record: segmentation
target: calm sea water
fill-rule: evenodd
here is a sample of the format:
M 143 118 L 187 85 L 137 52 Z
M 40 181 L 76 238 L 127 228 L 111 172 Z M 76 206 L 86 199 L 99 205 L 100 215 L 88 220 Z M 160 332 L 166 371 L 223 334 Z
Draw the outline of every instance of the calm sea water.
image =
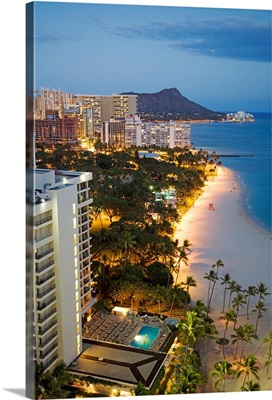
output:
M 271 113 L 258 113 L 250 112 L 256 118 L 253 123 L 228 123 L 194 124 L 191 125 L 191 139 L 196 150 L 200 148 L 210 151 L 215 150 L 217 154 L 226 155 L 239 155 L 242 157 L 221 157 L 222 164 L 235 172 L 241 181 L 242 191 L 242 206 L 246 214 L 260 226 L 271 233 L 271 144 Z

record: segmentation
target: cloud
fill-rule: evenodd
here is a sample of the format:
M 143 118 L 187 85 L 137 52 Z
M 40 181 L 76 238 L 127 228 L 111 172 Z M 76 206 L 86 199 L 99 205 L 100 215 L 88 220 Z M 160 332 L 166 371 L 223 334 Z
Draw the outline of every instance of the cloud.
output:
M 38 44 L 59 44 L 65 42 L 75 41 L 79 39 L 78 38 L 76 35 L 71 35 L 55 33 L 47 33 L 40 31 L 41 32 L 37 32 L 34 39 Z
M 189 19 L 185 21 L 175 22 L 156 21 L 151 22 L 147 25 L 123 26 L 108 25 L 107 29 L 110 29 L 112 33 L 125 37 L 138 39 L 160 41 L 168 43 L 171 47 L 198 55 L 207 55 L 212 57 L 261 62 L 271 62 L 271 23 L 250 18 L 244 17 L 227 17 L 223 18 L 197 19 Z

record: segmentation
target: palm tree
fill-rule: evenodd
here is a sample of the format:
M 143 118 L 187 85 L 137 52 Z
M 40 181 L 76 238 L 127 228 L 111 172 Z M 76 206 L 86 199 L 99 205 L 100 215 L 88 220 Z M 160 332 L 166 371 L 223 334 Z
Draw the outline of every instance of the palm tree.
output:
M 196 312 L 192 310 L 193 311 L 187 311 L 186 314 L 186 319 L 178 324 L 177 327 L 179 328 L 180 332 L 185 334 L 186 340 L 185 344 L 188 354 L 188 349 L 189 345 L 194 346 L 201 333 L 203 333 L 203 329 L 204 327 L 203 323 L 199 317 L 198 317 Z
M 209 340 L 211 339 L 214 340 L 216 339 L 216 335 L 218 335 L 218 331 L 215 325 L 210 318 L 205 318 L 203 322 L 204 326 L 203 327 L 203 337 L 204 347 L 201 343 L 200 346 L 200 351 L 202 354 L 201 358 L 202 357 L 203 357 L 207 348 Z
M 134 396 L 143 396 L 148 394 L 148 391 L 145 386 L 140 380 L 135 387 L 136 388 L 132 389 L 132 392 Z
M 243 309 L 243 305 L 246 304 L 245 296 L 242 293 L 238 292 L 236 297 L 232 300 L 232 305 L 236 312 L 236 316 L 238 319 L 239 308 L 242 307 Z M 234 327 L 235 329 L 235 324 Z
M 236 348 L 234 356 L 234 359 L 236 359 L 238 350 L 239 343 L 244 341 L 245 334 L 244 331 L 244 326 L 240 326 L 236 329 L 234 334 L 231 334 L 232 339 L 233 337 L 232 344 L 235 344 L 236 342 Z
M 181 368 L 178 368 L 178 372 L 175 377 L 175 381 L 171 389 L 171 394 L 180 394 L 197 393 L 199 385 L 203 383 L 204 379 L 203 375 L 194 368 L 193 365 L 189 364 L 188 366 L 185 366 Z
M 260 391 L 261 389 L 261 387 L 259 383 L 258 382 L 254 382 L 251 380 L 250 380 L 246 382 L 244 386 L 241 387 L 241 391 Z
M 266 296 L 270 294 L 270 293 L 267 292 L 268 289 L 263 282 L 260 282 L 256 287 L 256 294 L 259 294 L 259 299 L 258 301 L 262 300 Z
M 201 300 L 196 300 L 195 304 L 192 308 L 191 306 L 191 310 L 194 310 L 197 314 L 197 316 L 203 320 L 204 319 L 206 315 L 207 309 L 203 301 Z
M 240 362 L 241 362 L 243 355 L 244 347 L 244 343 L 247 343 L 245 342 L 252 344 L 252 339 L 253 339 L 257 340 L 258 338 L 257 334 L 255 332 L 254 325 L 250 324 L 245 324 L 244 327 L 244 338 L 242 342 L 242 349 L 240 357 Z
M 161 314 L 161 302 L 164 300 L 165 294 L 167 290 L 165 287 L 158 284 L 153 290 L 152 288 L 150 295 L 151 295 L 150 302 L 152 304 L 158 304 L 158 312 L 160 316 Z
M 266 367 L 266 374 L 268 380 L 269 378 L 269 373 L 270 365 L 272 365 L 272 354 L 271 352 L 267 352 L 267 355 L 268 357 L 264 364 L 264 367 Z
M 216 363 L 214 367 L 210 372 L 209 375 L 212 377 L 216 377 L 216 378 L 213 384 L 214 388 L 218 388 L 217 387 L 220 382 L 222 382 L 222 391 L 225 392 L 225 385 L 226 377 L 233 374 L 232 365 L 231 363 L 230 363 L 225 359 L 221 361 Z
M 228 288 L 227 288 L 230 292 L 229 298 L 228 309 L 230 309 L 231 299 L 232 295 L 236 290 L 237 286 L 237 282 L 234 280 L 230 281 L 228 284 Z
M 215 262 L 216 263 L 212 265 L 212 268 L 216 268 L 216 275 L 218 276 L 219 269 L 224 267 L 224 264 L 222 260 L 220 259 L 219 259 Z
M 267 354 L 268 358 L 265 362 L 265 365 L 264 365 L 267 369 L 267 379 L 269 379 L 268 377 L 270 365 L 272 364 L 272 330 L 270 330 L 269 334 L 270 335 L 264 338 L 263 339 L 263 343 L 267 343 L 268 345 L 268 350 Z
M 130 248 L 131 249 L 135 249 L 134 248 L 136 244 L 135 236 L 130 232 L 128 231 L 122 231 L 118 238 L 117 245 L 120 249 L 121 252 L 120 257 L 121 260 L 122 256 L 123 254 L 124 256 L 124 261 L 127 262 Z
M 220 317 L 219 316 L 219 320 L 225 320 L 225 329 L 224 333 L 222 349 L 223 349 L 223 356 L 225 359 L 225 348 L 226 334 L 228 327 L 229 323 L 232 322 L 235 324 L 237 321 L 236 314 L 234 310 L 232 308 L 230 311 L 226 312 Z
M 180 306 L 184 304 L 185 304 L 187 294 L 181 286 L 180 284 L 176 285 L 175 285 L 167 291 L 169 295 L 171 300 L 171 304 L 169 312 L 169 318 L 172 314 L 173 306 L 175 305 L 179 307 Z
M 249 309 L 250 299 L 251 297 L 256 295 L 256 287 L 254 286 L 247 286 L 249 287 L 245 290 L 247 302 L 247 319 L 249 319 Z
M 218 274 L 219 268 L 223 268 L 224 266 L 223 260 L 219 259 L 212 265 L 212 268 L 216 269 L 215 275 L 215 279 L 213 280 L 213 284 L 211 290 L 210 296 L 209 303 L 208 307 L 210 308 L 210 306 L 214 290 L 216 282 L 219 278 L 218 279 Z
M 195 287 L 197 286 L 196 281 L 193 277 L 194 276 L 187 276 L 185 281 L 180 283 L 182 284 L 180 285 L 183 285 L 186 289 L 187 296 L 186 297 L 186 307 L 188 303 L 189 293 L 189 288 L 191 287 Z
M 258 313 L 257 314 L 255 329 L 255 333 L 257 334 L 258 323 L 259 319 L 260 318 L 262 317 L 262 313 L 267 311 L 267 308 L 264 307 L 264 304 L 260 299 L 257 304 L 255 306 L 256 308 L 251 311 Z
M 244 356 L 244 361 L 239 363 L 240 368 L 242 369 L 237 370 L 236 376 L 239 377 L 242 375 L 244 375 L 243 385 L 242 385 L 244 388 L 246 380 L 249 380 L 250 376 L 252 375 L 257 379 L 259 380 L 259 372 L 260 368 L 257 361 L 257 357 L 255 355 L 251 354 L 245 358 Z
M 178 253 L 178 257 L 175 268 L 176 270 L 176 279 L 175 284 L 177 284 L 180 271 L 180 265 L 182 261 L 187 267 L 188 265 L 188 255 L 190 252 L 191 251 L 190 246 L 192 245 L 187 238 L 183 242 L 182 246 L 178 246 L 178 240 L 175 241 L 175 245 Z
M 36 380 L 35 384 L 36 392 L 38 398 L 50 399 L 54 399 L 65 398 L 67 393 L 63 388 L 70 382 L 73 380 L 72 376 L 68 373 L 66 365 L 64 361 L 59 361 L 55 367 L 51 372 L 47 371 L 45 372 L 43 367 L 37 365 L 36 370 Z
M 225 300 L 227 288 L 229 283 L 230 283 L 231 277 L 228 273 L 226 273 L 223 278 L 219 278 L 222 280 L 221 285 L 224 285 L 224 290 L 223 305 L 222 312 L 226 311 L 224 310 L 225 306 Z
M 270 330 L 269 335 L 269 336 L 263 338 L 263 343 L 268 343 L 268 352 L 271 353 L 272 351 L 272 330 Z
M 216 274 L 214 270 L 210 270 L 210 272 L 209 273 L 205 273 L 204 279 L 207 279 L 209 281 L 207 297 L 207 316 L 208 316 L 210 309 L 210 302 L 211 290 L 211 286 L 217 279 L 217 278 Z

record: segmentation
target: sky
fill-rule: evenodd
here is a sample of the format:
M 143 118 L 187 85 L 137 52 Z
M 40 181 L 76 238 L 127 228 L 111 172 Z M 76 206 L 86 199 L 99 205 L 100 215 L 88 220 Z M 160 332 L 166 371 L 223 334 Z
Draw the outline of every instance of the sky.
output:
M 175 87 L 188 99 L 215 111 L 271 111 L 271 10 L 200 7 L 153 5 L 103 4 L 72 2 L 35 2 L 35 27 L 34 32 L 35 54 L 35 90 L 43 88 L 57 89 L 74 94 L 109 94 L 131 91 L 139 93 L 154 93 L 166 88 Z

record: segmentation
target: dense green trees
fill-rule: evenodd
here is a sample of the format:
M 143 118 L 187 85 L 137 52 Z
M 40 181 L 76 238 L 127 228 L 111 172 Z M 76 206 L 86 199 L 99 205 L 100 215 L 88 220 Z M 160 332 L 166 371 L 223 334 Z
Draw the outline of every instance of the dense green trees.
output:
M 67 372 L 66 365 L 63 361 L 59 361 L 52 371 L 47 371 L 40 365 L 36 365 L 35 376 L 35 394 L 36 398 L 43 399 L 53 399 L 66 398 L 67 392 L 64 388 L 67 384 L 72 382 L 73 380 L 72 376 Z

